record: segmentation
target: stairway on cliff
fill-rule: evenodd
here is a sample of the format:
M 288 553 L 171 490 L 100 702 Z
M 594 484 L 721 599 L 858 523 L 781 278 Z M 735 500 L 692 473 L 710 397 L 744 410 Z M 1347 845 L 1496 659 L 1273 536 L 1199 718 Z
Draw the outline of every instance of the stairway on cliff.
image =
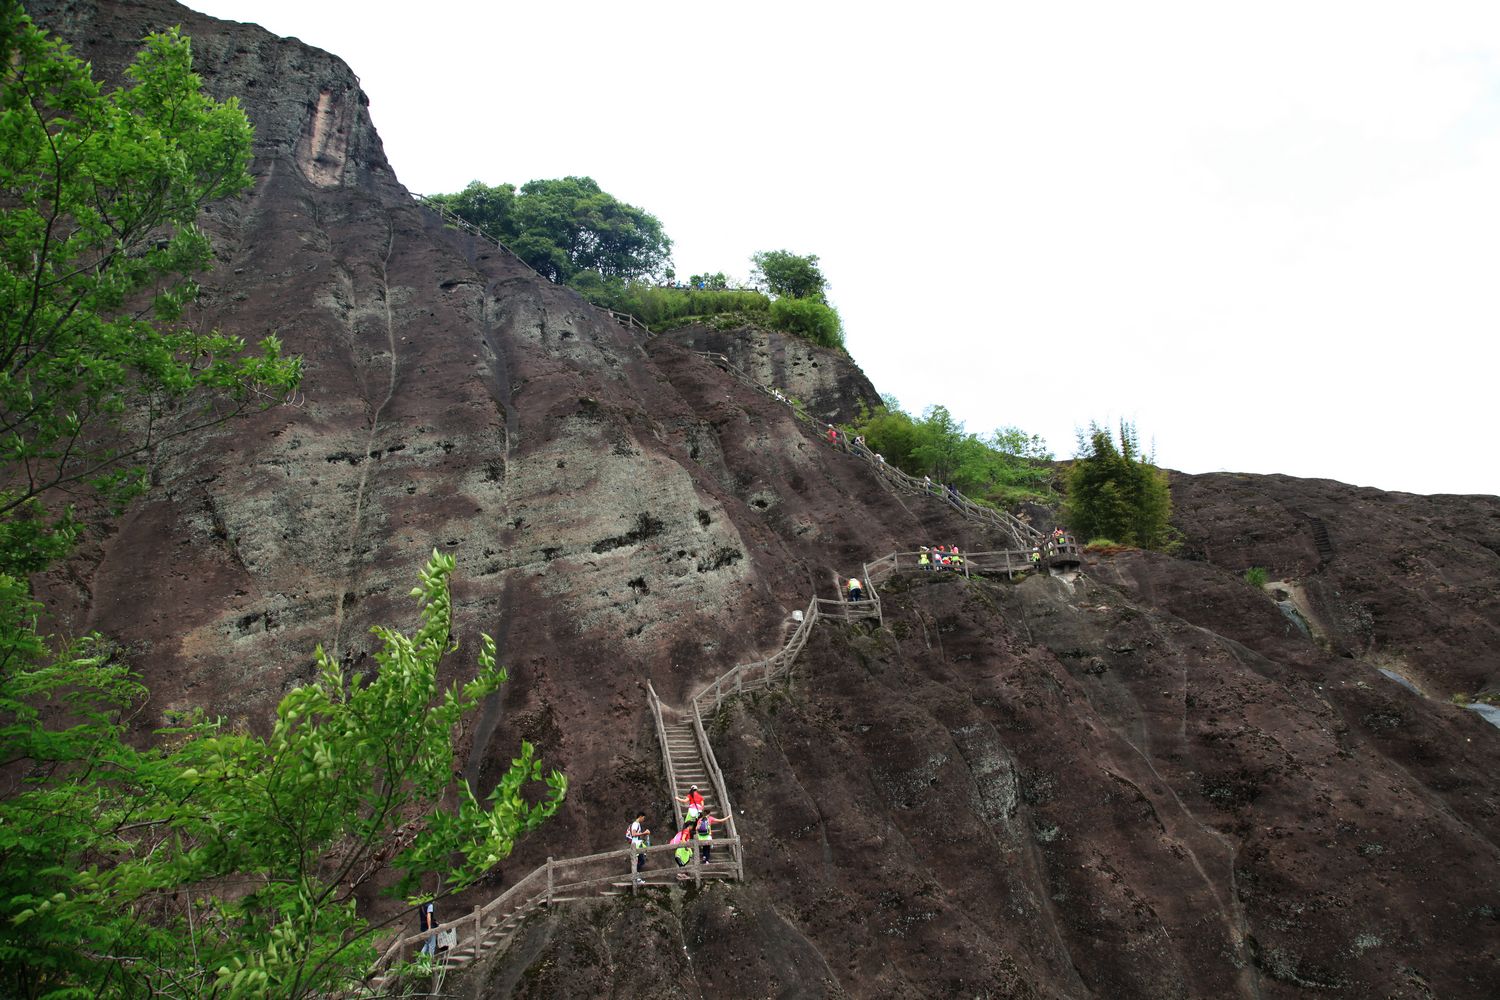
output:
M 669 774 L 669 782 L 674 798 L 685 797 L 689 788 L 696 786 L 703 798 L 705 809 L 716 814 L 721 813 L 723 804 L 718 802 L 693 722 L 679 722 L 666 725 L 665 732 L 668 757 L 666 764 Z M 673 802 L 679 830 L 685 819 L 685 806 L 680 802 Z
M 1311 518 L 1310 520 L 1314 543 L 1321 561 L 1326 562 L 1334 555 L 1334 549 L 1325 522 L 1318 518 Z

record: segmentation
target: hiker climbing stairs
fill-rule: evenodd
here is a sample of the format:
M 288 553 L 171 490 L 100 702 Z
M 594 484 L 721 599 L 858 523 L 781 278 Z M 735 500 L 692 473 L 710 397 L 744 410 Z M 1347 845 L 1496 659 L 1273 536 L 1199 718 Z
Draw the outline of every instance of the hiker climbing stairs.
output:
M 852 625 L 867 620 L 884 624 L 878 587 L 898 573 L 923 571 L 917 553 L 892 553 L 861 566 L 867 596 L 858 602 L 813 596 L 806 607 L 792 614 L 797 624 L 778 652 L 765 659 L 738 664 L 695 692 L 680 710 L 663 704 L 649 679 L 645 688 L 679 830 L 685 819 L 684 797 L 696 785 L 708 811 L 726 821 L 710 840 L 711 857 L 704 861 L 701 842 L 691 843 L 691 862 L 682 867 L 677 862 L 669 831 L 660 831 L 652 844 L 559 860 L 551 858 L 490 902 L 461 917 L 422 932 L 397 936 L 379 958 L 366 985 L 370 992 L 380 994 L 395 974 L 393 970 L 436 934 L 452 932 L 455 943 L 438 959 L 451 970 L 505 947 L 529 915 L 543 906 L 676 885 L 686 878 L 700 885 L 706 880 L 743 880 L 745 873 L 744 849 L 722 771 L 717 764 L 704 724 L 728 698 L 763 688 L 787 676 L 817 623 L 830 619 Z M 1027 552 L 1009 550 L 967 554 L 960 570 L 966 576 L 973 570 L 1013 575 L 1026 569 Z M 644 854 L 646 865 L 638 871 L 635 863 Z
M 551 858 L 495 898 L 460 917 L 416 933 L 398 934 L 378 959 L 365 986 L 373 994 L 383 993 L 400 965 L 429 943 L 442 939 L 449 945 L 436 961 L 451 970 L 506 947 L 528 916 L 544 906 L 680 884 L 680 880 L 744 879 L 744 845 L 736 827 L 735 811 L 704 726 L 727 698 L 770 685 L 787 676 L 816 623 L 829 618 L 849 625 L 867 621 L 884 625 L 878 586 L 897 573 L 932 569 L 918 553 L 893 553 L 862 566 L 862 597 L 854 601 L 836 581 L 834 599 L 813 595 L 805 609 L 792 612 L 797 625 L 778 652 L 765 659 L 736 665 L 694 693 L 682 709 L 664 706 L 649 680 L 645 685 L 679 831 L 686 818 L 685 797 L 696 786 L 707 812 L 725 821 L 708 842 L 691 842 L 691 859 L 683 865 L 679 846 L 668 843 L 674 831 L 658 831 L 654 843 L 559 860 Z M 895 488 L 942 499 L 964 516 L 1007 533 L 1016 548 L 967 554 L 947 569 L 1014 575 L 1036 567 L 1028 563 L 1041 534 L 1013 516 L 969 501 L 954 490 L 939 490 L 877 460 L 868 450 L 833 431 L 829 443 L 872 466 Z M 705 355 L 736 377 L 784 403 L 784 395 L 759 384 L 719 355 Z M 507 248 L 438 205 L 427 203 L 446 222 Z M 817 423 L 794 405 L 792 412 L 815 433 L 821 433 Z M 641 325 L 631 317 L 611 313 L 612 318 L 628 326 Z
M 722 814 L 723 806 L 714 791 L 703 755 L 699 747 L 694 725 L 691 721 L 668 724 L 665 731 L 665 744 L 667 751 L 666 766 L 675 806 L 678 825 L 685 821 L 685 805 L 678 800 L 686 797 L 690 789 L 696 788 L 703 797 L 705 810 L 717 814 Z

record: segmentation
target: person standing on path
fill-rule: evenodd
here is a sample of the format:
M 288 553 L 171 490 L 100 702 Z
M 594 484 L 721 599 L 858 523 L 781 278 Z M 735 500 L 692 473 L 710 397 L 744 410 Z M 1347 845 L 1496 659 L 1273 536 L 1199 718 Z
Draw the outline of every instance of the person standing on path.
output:
M 431 931 L 436 926 L 434 905 L 431 901 L 420 905 L 418 910 L 419 930 L 423 932 Z M 436 952 L 436 933 L 429 935 L 422 946 L 421 953 L 428 956 L 433 956 Z
M 646 812 L 639 812 L 636 818 L 630 825 L 627 831 L 627 837 L 633 847 L 639 851 L 650 846 L 651 831 L 645 827 Z M 640 873 L 644 869 L 646 862 L 646 853 L 638 853 L 636 860 L 635 871 L 636 875 L 635 879 L 637 883 L 641 882 Z
M 863 586 L 860 580 L 856 578 L 850 578 L 847 585 L 847 600 L 851 603 L 858 602 L 863 600 Z

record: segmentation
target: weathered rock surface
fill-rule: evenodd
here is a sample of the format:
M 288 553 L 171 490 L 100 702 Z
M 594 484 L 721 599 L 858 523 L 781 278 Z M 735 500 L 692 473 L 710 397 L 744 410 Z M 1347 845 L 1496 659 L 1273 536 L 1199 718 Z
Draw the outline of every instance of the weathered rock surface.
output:
M 874 386 L 846 354 L 824 350 L 808 342 L 746 324 L 723 328 L 695 323 L 664 335 L 663 339 L 696 349 L 725 355 L 733 365 L 763 385 L 777 388 L 805 405 L 810 415 L 824 422 L 845 423 L 858 419 L 862 408 L 872 410 L 882 403 Z
M 752 882 L 555 909 L 463 979 L 469 996 L 567 996 L 606 987 L 618 996 L 1425 997 L 1493 996 L 1500 908 L 1500 731 L 1445 698 L 1497 688 L 1500 499 L 1390 495 L 1319 481 L 1221 475 L 1173 478 L 1185 558 L 1126 552 L 1092 559 L 1078 583 L 914 578 L 890 586 L 883 632 L 817 628 L 790 691 L 739 702 L 714 722 L 716 746 L 750 844 Z M 634 809 L 669 814 L 643 684 L 675 703 L 705 680 L 782 645 L 790 612 L 875 556 L 930 540 L 979 549 L 995 543 L 937 502 L 893 494 L 860 463 L 827 449 L 780 405 L 695 356 L 693 348 L 718 350 L 827 415 L 846 415 L 873 391 L 843 357 L 763 334 L 694 330 L 644 341 L 502 252 L 438 225 L 391 176 L 353 74 L 334 57 L 248 26 L 219 23 L 162 0 L 108 3 L 31 0 L 37 18 L 80 44 L 103 72 L 117 71 L 146 30 L 182 23 L 210 89 L 240 96 L 257 127 L 256 191 L 205 216 L 219 256 L 196 320 L 254 338 L 273 330 L 307 360 L 305 400 L 239 422 L 161 461 L 158 489 L 42 586 L 68 628 L 96 628 L 123 641 L 154 693 L 151 711 L 192 704 L 262 727 L 282 693 L 307 677 L 318 641 L 354 665 L 368 660 L 371 624 L 411 625 L 408 588 L 430 548 L 457 555 L 456 618 L 469 650 L 480 630 L 496 635 L 513 678 L 464 740 L 480 791 L 523 737 L 573 780 L 566 810 L 449 912 L 461 913 L 546 858 L 615 848 Z M 1305 636 L 1239 574 L 1254 564 L 1301 588 L 1323 643 Z M 1394 664 L 1432 698 L 1413 695 L 1374 670 Z

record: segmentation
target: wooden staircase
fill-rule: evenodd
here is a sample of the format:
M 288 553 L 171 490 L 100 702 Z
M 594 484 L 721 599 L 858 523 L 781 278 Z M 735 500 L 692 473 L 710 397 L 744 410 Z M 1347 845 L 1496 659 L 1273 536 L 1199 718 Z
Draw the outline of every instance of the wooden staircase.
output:
M 656 843 L 642 851 L 633 847 L 559 860 L 551 858 L 491 901 L 426 933 L 397 935 L 379 958 L 361 996 L 382 995 L 402 960 L 415 954 L 432 932 L 452 930 L 457 934 L 454 946 L 436 957 L 449 970 L 465 966 L 485 954 L 505 948 L 529 915 L 554 903 L 622 894 L 713 879 L 742 880 L 745 876 L 744 844 L 738 833 L 726 783 L 703 724 L 726 699 L 768 686 L 787 676 L 817 621 L 828 618 L 847 623 L 869 620 L 884 624 L 878 585 L 902 569 L 914 571 L 918 566 L 916 553 L 894 553 L 862 566 L 867 598 L 856 603 L 813 596 L 805 610 L 795 614 L 798 624 L 779 652 L 764 660 L 739 664 L 696 692 L 681 710 L 664 706 L 648 680 L 646 688 L 678 825 L 671 831 L 657 831 Z M 1017 549 L 974 554 L 965 562 L 986 559 L 974 568 L 1013 575 L 1029 569 L 1028 552 L 1040 535 L 1010 515 L 974 504 L 956 493 L 940 497 L 970 518 L 1007 532 L 1017 543 Z M 728 822 L 714 831 L 711 863 L 701 863 L 700 844 L 694 841 L 692 863 L 679 868 L 668 840 L 684 823 L 685 805 L 680 801 L 694 785 L 703 797 L 705 808 Z M 871 463 L 897 487 L 934 496 L 933 488 L 875 460 L 866 450 L 840 440 L 839 449 Z M 727 370 L 765 392 L 771 392 L 715 354 Z M 646 869 L 637 875 L 633 867 L 638 853 L 647 854 Z M 447 223 L 471 229 L 467 224 L 438 209 Z
M 667 758 L 665 762 L 673 795 L 675 812 L 679 830 L 685 819 L 685 805 L 674 800 L 686 796 L 689 789 L 696 786 L 704 800 L 705 808 L 717 816 L 722 816 L 724 804 L 718 800 L 692 721 L 668 723 L 665 728 Z

